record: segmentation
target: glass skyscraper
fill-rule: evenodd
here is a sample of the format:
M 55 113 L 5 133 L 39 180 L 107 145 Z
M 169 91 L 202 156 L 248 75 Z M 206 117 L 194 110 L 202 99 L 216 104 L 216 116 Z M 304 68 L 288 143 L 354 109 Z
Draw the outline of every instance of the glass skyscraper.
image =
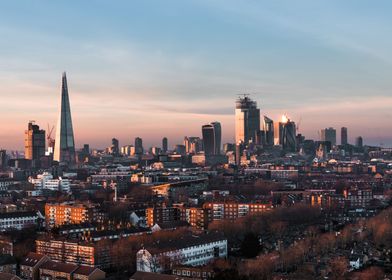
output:
M 72 122 L 70 104 L 68 90 L 66 74 L 64 71 L 62 78 L 62 86 L 60 104 L 60 113 L 57 125 L 56 134 L 54 153 L 54 160 L 60 162 L 60 163 L 73 164 L 75 163 L 75 149 L 74 136 Z

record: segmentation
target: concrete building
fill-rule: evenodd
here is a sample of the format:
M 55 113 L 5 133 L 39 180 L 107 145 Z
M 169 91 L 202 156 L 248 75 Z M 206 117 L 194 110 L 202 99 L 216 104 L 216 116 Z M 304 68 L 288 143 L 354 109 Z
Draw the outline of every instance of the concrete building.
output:
M 14 229 L 21 230 L 25 228 L 38 225 L 38 220 L 39 216 L 38 216 L 37 212 L 29 211 L 31 212 L 16 212 L 0 213 L 0 231 L 6 231 L 4 230 Z
M 46 227 L 51 228 L 66 224 L 78 224 L 86 222 L 93 222 L 96 218 L 97 214 L 97 210 L 96 205 L 88 203 L 46 203 L 45 206 L 45 213 Z
M 220 233 L 209 233 L 197 236 L 193 235 L 185 235 L 180 238 L 154 244 L 150 244 L 137 252 L 136 261 L 137 267 L 137 271 L 152 272 L 161 272 L 174 265 L 179 265 L 199 266 L 204 265 L 216 258 L 227 258 L 227 240 Z
M 70 193 L 71 189 L 70 188 L 70 180 L 68 179 L 64 179 L 60 177 L 57 179 L 53 179 L 53 175 L 49 173 L 45 172 L 37 175 L 37 178 L 29 178 L 29 182 L 33 184 L 38 194 L 42 194 L 44 190 L 57 191 L 65 192 L 66 193 Z
M 97 242 L 91 242 L 76 240 L 68 240 L 64 238 L 60 239 L 36 239 L 36 253 L 48 256 L 51 260 L 65 263 L 92 266 L 100 268 L 106 268 L 111 265 L 110 250 L 110 246 Z

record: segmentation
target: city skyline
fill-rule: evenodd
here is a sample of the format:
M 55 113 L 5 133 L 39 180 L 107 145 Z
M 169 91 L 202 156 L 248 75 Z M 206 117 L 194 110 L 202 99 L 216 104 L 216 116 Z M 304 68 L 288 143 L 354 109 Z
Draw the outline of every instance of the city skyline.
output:
M 153 137 L 145 138 L 136 132 L 130 136 L 116 137 L 122 133 L 118 133 L 113 137 L 120 138 L 120 145 L 132 145 L 135 138 L 141 137 L 149 147 L 160 146 L 160 134 L 156 134 L 156 139 Z M 171 141 L 172 146 L 168 146 L 171 150 L 176 144 L 182 144 L 182 134 L 186 135 L 186 131 L 194 131 L 188 135 L 197 135 L 203 137 L 200 128 L 203 124 L 196 121 L 194 128 L 182 131 L 177 131 L 177 134 L 173 138 L 168 137 Z M 217 115 L 224 116 L 224 119 L 231 116 L 233 119 L 233 124 L 228 125 L 231 129 L 228 133 L 224 130 L 222 130 L 222 135 L 227 137 L 222 137 L 222 143 L 235 143 L 235 108 L 234 107 L 232 114 L 223 115 L 219 114 L 211 114 L 212 118 Z M 78 143 L 77 139 L 75 140 L 75 149 L 81 149 L 85 143 L 92 144 L 92 148 L 102 149 L 107 147 L 110 140 L 105 138 L 98 141 L 86 141 Z M 380 137 L 372 138 L 365 138 L 365 144 L 372 145 L 392 146 L 392 139 L 385 141 Z M 308 139 L 319 140 L 323 140 L 320 136 L 320 128 L 317 131 L 309 133 L 314 136 L 309 137 L 306 133 L 299 130 L 299 132 L 305 135 Z M 352 134 L 349 126 L 350 134 L 348 138 L 348 142 L 354 145 L 358 136 L 366 135 L 366 130 L 361 134 Z M 281 119 L 281 118 L 286 116 L 286 113 L 280 115 L 278 111 L 272 120 L 278 123 Z M 260 122 L 263 122 L 264 117 L 268 117 L 267 113 L 260 109 Z M 11 150 L 23 150 L 23 145 L 20 147 L 16 146 L 12 147 L 2 146 L 2 148 L 7 148 Z M 45 128 L 44 122 L 41 123 L 36 120 L 32 120 Z M 337 130 L 345 126 L 330 126 Z M 300 115 L 299 118 L 301 123 L 301 127 L 303 127 L 302 119 L 304 115 Z M 62 87 L 63 85 L 65 76 L 65 72 L 63 72 L 62 81 Z M 55 132 L 57 135 L 58 119 L 53 123 L 57 122 L 57 126 Z M 209 115 L 205 114 L 206 120 L 208 120 Z M 154 124 L 152 124 L 150 128 L 155 129 Z M 248 95 L 252 97 L 254 96 L 251 94 L 245 94 L 246 97 Z M 48 128 L 51 123 L 47 122 Z M 172 130 L 177 130 L 174 126 Z M 161 135 L 171 135 L 166 133 Z M 337 136 L 341 137 L 341 134 L 337 134 Z M 85 140 L 90 138 L 81 138 Z M 212 122 L 220 120 L 216 119 Z M 20 142 L 18 138 L 16 142 Z M 233 103 L 236 100 L 232 100 Z M 20 141 L 23 143 L 23 139 Z M 58 112 L 59 108 L 57 108 Z
M 297 123 L 301 119 L 300 132 L 308 138 L 318 139 L 318 130 L 327 127 L 347 127 L 349 131 L 349 142 L 353 144 L 357 136 L 362 136 L 365 144 L 392 146 L 391 99 L 390 93 L 392 69 L 389 52 L 392 41 L 386 35 L 390 20 L 389 15 L 365 1 L 355 2 L 355 13 L 351 8 L 354 2 L 331 1 L 327 3 L 313 3 L 298 1 L 295 5 L 269 2 L 240 4 L 230 1 L 213 3 L 205 1 L 183 3 L 174 1 L 165 5 L 155 5 L 151 3 L 128 3 L 121 1 L 114 5 L 97 2 L 87 7 L 85 3 L 71 2 L 64 5 L 43 1 L 38 3 L 26 2 L 24 7 L 14 2 L 4 3 L 0 12 L 0 33 L 4 40 L 0 43 L 2 65 L 0 74 L 2 104 L 4 108 L 1 112 L 0 148 L 23 150 L 23 132 L 28 121 L 35 120 L 42 128 L 57 123 L 58 95 L 58 74 L 65 70 L 69 73 L 76 147 L 80 149 L 85 142 L 96 148 L 105 148 L 114 136 L 123 144 L 129 144 L 139 135 L 147 146 L 159 146 L 162 136 L 169 137 L 170 147 L 181 142 L 185 135 L 201 136 L 200 125 L 216 121 L 222 123 L 222 143 L 234 142 L 234 110 L 232 105 L 238 94 L 251 93 L 261 110 L 260 116 L 265 115 L 276 121 L 284 114 Z M 68 13 L 73 15 L 72 22 L 66 20 Z M 58 16 L 57 10 L 65 11 Z M 392 4 L 383 2 L 386 7 Z

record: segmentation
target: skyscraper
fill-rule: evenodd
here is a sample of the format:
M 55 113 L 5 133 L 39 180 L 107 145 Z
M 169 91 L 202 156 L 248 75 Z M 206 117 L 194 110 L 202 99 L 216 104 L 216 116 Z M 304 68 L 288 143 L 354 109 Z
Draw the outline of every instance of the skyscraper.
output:
M 0 170 L 3 170 L 7 168 L 7 162 L 8 158 L 6 150 L 0 149 Z
M 342 127 L 341 130 L 341 145 L 347 145 L 348 143 L 348 131 L 346 127 Z
M 143 148 L 142 138 L 138 137 L 136 137 L 135 140 L 135 154 L 143 154 L 144 149 Z
M 62 85 L 60 105 L 60 113 L 57 125 L 56 132 L 56 137 L 55 144 L 54 155 L 53 159 L 61 163 L 71 164 L 75 163 L 75 149 L 74 136 L 72 122 L 70 104 L 68 90 L 66 74 L 64 71 L 62 78 Z
M 190 137 L 186 136 L 185 138 L 184 136 L 184 144 L 186 151 L 187 154 L 192 153 L 196 153 L 200 152 L 203 148 L 203 141 L 199 138 L 201 137 Z
M 221 150 L 221 124 L 218 122 L 212 122 L 211 124 L 203 125 L 202 127 L 203 143 L 205 155 L 219 155 Z
M 263 126 L 264 134 L 264 140 L 262 144 L 266 146 L 273 146 L 274 144 L 274 125 L 273 120 L 269 118 L 266 116 L 264 116 Z
M 118 139 L 114 138 L 112 140 L 111 150 L 111 154 L 115 156 L 118 156 L 120 152 L 119 146 L 119 142 Z
M 166 153 L 168 149 L 168 140 L 165 136 L 162 140 L 162 152 Z
M 28 124 L 28 128 L 25 132 L 25 158 L 31 160 L 38 160 L 45 155 L 45 130 L 40 130 L 39 126 L 30 121 Z
M 249 96 L 244 95 L 244 97 L 240 97 L 236 100 L 235 119 L 235 136 L 236 144 L 243 142 L 246 146 L 250 140 L 256 141 L 256 136 L 260 129 L 260 109 L 257 108 L 257 103 L 248 97 Z
M 296 142 L 296 123 L 287 118 L 287 116 L 282 116 L 282 119 L 280 123 L 279 121 L 279 144 L 282 145 L 283 149 L 287 151 L 295 152 L 297 147 Z
M 360 136 L 358 136 L 355 140 L 355 146 L 359 148 L 362 148 L 363 146 L 363 138 Z
M 336 145 L 336 130 L 334 128 L 330 127 L 331 128 L 326 128 L 321 130 L 320 133 L 321 141 L 329 141 L 333 147 L 334 146 Z

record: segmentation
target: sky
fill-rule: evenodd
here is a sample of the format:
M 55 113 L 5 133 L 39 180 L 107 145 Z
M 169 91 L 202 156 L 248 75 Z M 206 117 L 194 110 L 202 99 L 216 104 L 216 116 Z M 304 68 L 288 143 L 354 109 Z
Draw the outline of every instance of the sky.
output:
M 338 128 L 338 138 L 341 125 L 348 127 L 349 141 L 353 144 L 355 137 L 362 135 L 365 144 L 392 147 L 392 32 L 391 1 L 338 0 L 234 1 L 230 0 L 102 1 L 5 0 L 0 2 L 0 148 L 23 150 L 24 131 L 29 120 L 34 120 L 44 129 L 57 123 L 62 71 L 66 71 L 67 75 L 76 145 L 80 148 L 85 142 L 95 149 L 109 146 L 113 137 L 119 138 L 121 145 L 132 144 L 137 136 L 143 137 L 144 146 L 159 145 L 163 136 L 169 137 L 169 147 L 182 142 L 184 136 L 201 136 L 201 125 L 218 120 L 222 125 L 223 142 L 234 142 L 234 104 L 238 94 L 248 93 L 257 101 L 262 113 L 277 121 L 283 113 L 299 124 L 299 132 L 310 138 L 317 139 L 320 128 L 333 127 Z

